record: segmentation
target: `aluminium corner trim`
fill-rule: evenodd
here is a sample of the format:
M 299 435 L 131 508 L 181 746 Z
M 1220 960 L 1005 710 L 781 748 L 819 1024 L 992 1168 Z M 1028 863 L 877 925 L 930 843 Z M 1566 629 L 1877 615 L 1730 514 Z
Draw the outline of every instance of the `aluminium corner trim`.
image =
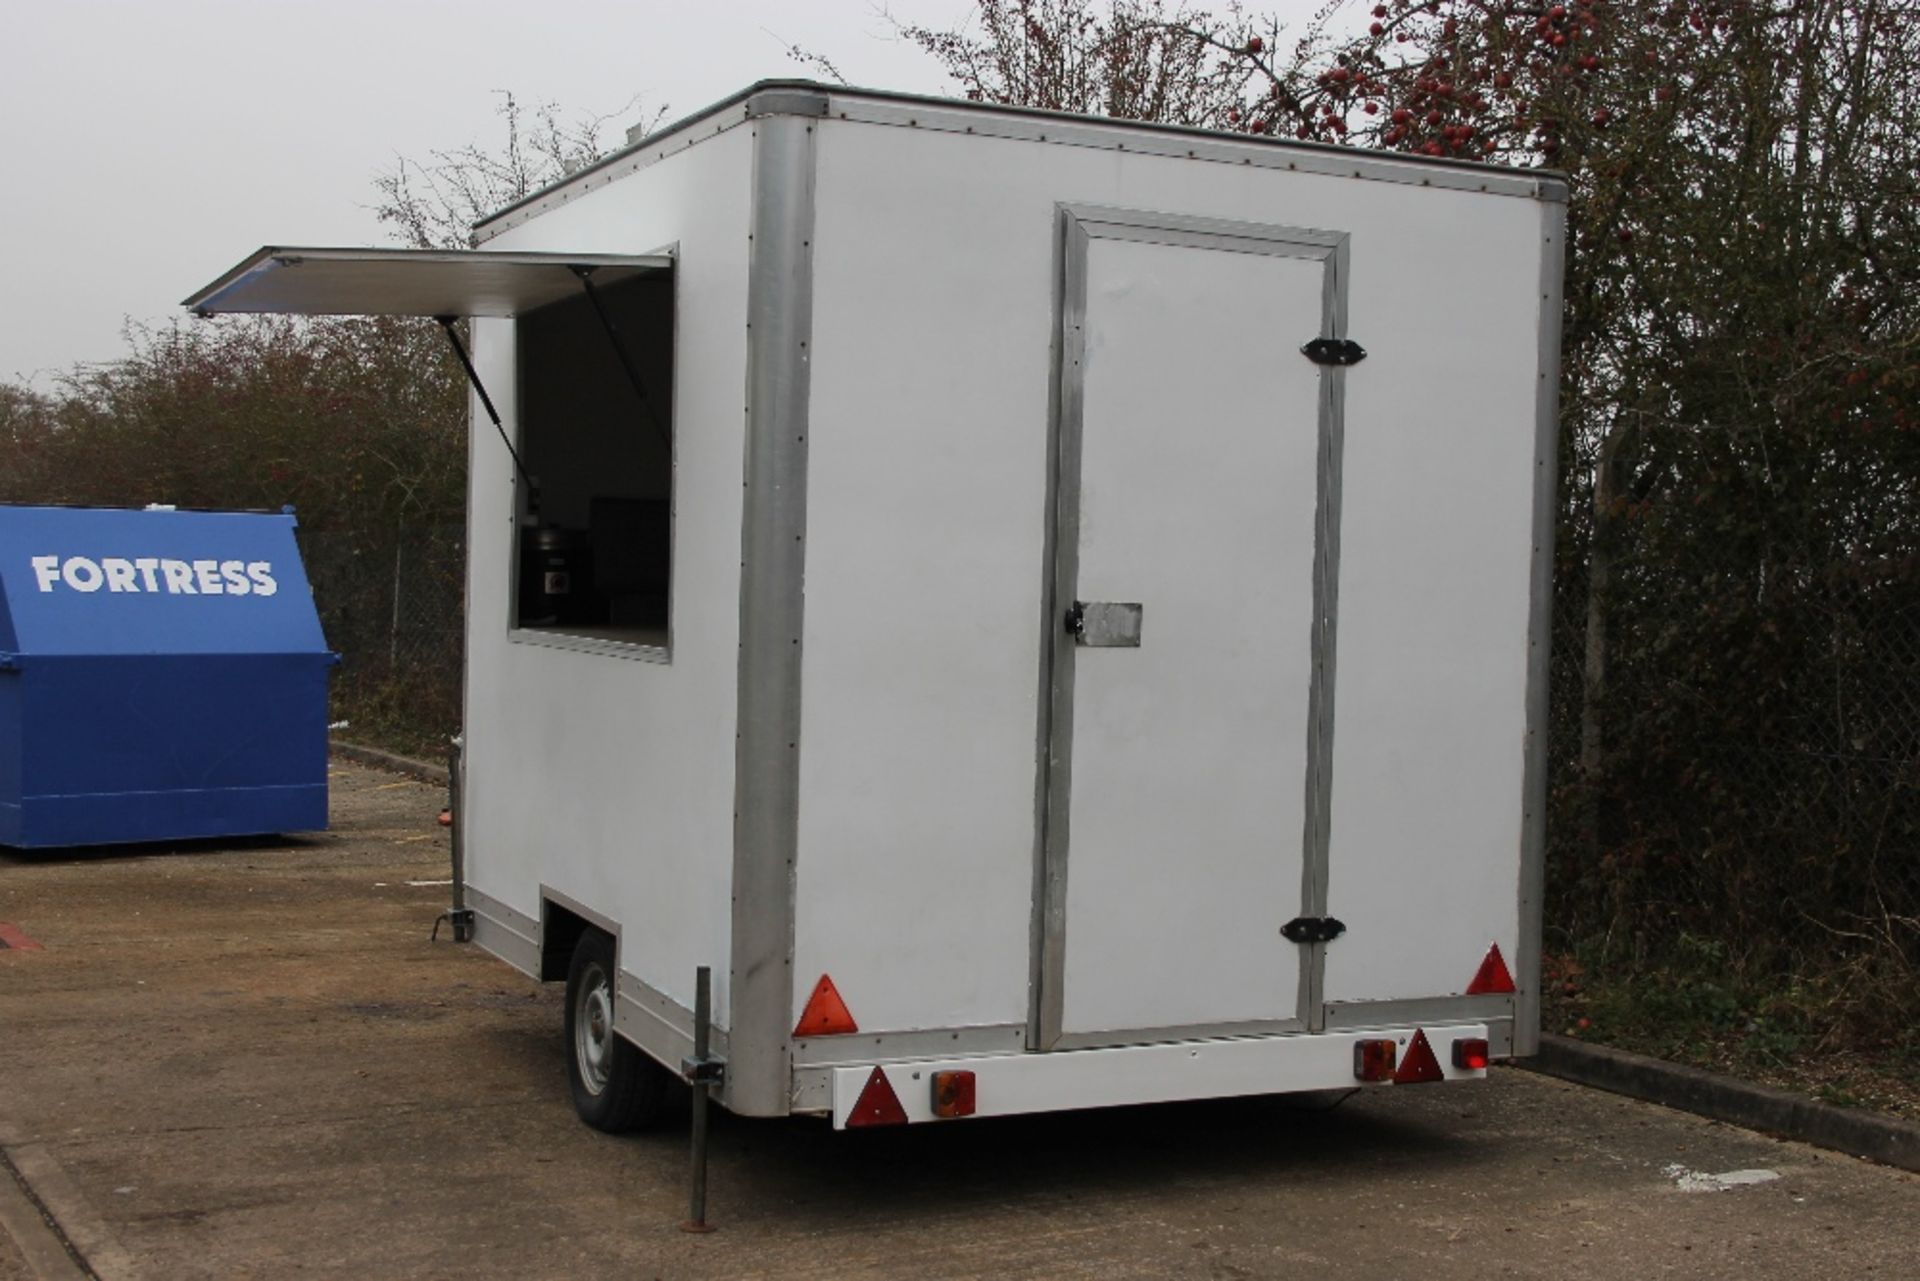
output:
M 1542 205 L 1539 287 L 1539 339 L 1537 355 L 1530 598 L 1523 751 L 1518 928 L 1513 974 L 1516 987 L 1512 1053 L 1525 1056 L 1536 1053 L 1539 1046 L 1546 848 L 1548 745 L 1554 547 L 1557 511 L 1559 424 L 1559 378 L 1565 256 L 1565 205 Z
M 839 88 L 831 90 L 830 117 L 853 122 L 1216 163 L 1558 202 L 1566 200 L 1566 180 L 1556 173 L 1367 151 L 1358 147 L 1239 136 L 1188 126 L 1163 125 L 1033 109 Z
M 541 978 L 541 923 L 534 918 L 509 907 L 505 903 L 469 885 L 464 889 L 467 903 L 474 913 L 471 940 L 483 950 L 536 981 Z
M 489 214 L 474 226 L 470 239 L 475 247 L 511 229 L 582 196 L 755 120 L 783 114 L 819 119 L 827 114 L 828 99 L 824 87 L 801 81 L 762 81 L 688 116 L 677 119 L 627 143 L 581 169 Z
M 1330 1032 L 1417 1024 L 1421 1026 L 1465 1022 L 1492 1024 L 1513 1019 L 1514 997 L 1506 994 L 1331 1002 L 1326 1006 L 1326 1030 Z
M 801 691 L 809 408 L 816 124 L 806 116 L 776 115 L 754 120 L 748 287 L 745 465 L 742 526 L 731 936 L 728 999 L 730 1051 L 723 1101 L 733 1112 L 753 1115 L 783 1115 L 791 1106 L 795 876 L 798 830 Z
M 1039 771 L 1033 939 L 1037 948 L 1028 1013 L 1033 1046 L 1042 1050 L 1128 1043 L 1138 1032 L 1065 1033 L 1064 982 L 1067 943 L 1075 646 L 1061 642 L 1061 603 L 1077 597 L 1088 256 L 1092 240 L 1109 239 L 1295 258 L 1322 263 L 1321 337 L 1346 337 L 1350 236 L 1344 231 L 1284 226 L 1075 204 L 1057 206 L 1056 316 L 1049 427 L 1046 579 L 1042 586 L 1041 694 L 1037 721 Z M 1327 911 L 1341 467 L 1345 369 L 1321 365 L 1318 390 L 1313 598 L 1300 914 L 1324 915 Z M 1294 1018 L 1281 1023 L 1316 1032 L 1323 1024 L 1325 944 L 1310 944 L 1302 957 Z
M 694 1047 L 693 1012 L 629 970 L 617 969 L 614 1030 L 664 1066 L 677 1072 L 682 1059 L 692 1053 Z M 724 1059 L 728 1052 L 728 1035 L 724 1028 L 710 1027 L 709 1048 L 714 1055 Z
M 961 1027 L 850 1033 L 797 1039 L 794 1044 L 794 1073 L 810 1067 L 912 1060 L 966 1054 L 1020 1053 L 1027 1047 L 1026 1024 L 977 1024 Z

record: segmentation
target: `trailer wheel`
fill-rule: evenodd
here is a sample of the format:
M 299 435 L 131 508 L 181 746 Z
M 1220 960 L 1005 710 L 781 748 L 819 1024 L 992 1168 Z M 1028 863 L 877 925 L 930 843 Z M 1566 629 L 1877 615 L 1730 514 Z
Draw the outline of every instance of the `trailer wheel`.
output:
M 613 1134 L 652 1126 L 662 1121 L 674 1079 L 663 1067 L 614 1031 L 614 941 L 600 929 L 584 929 L 573 951 L 568 973 L 565 1024 L 570 1090 L 576 1112 L 588 1126 Z

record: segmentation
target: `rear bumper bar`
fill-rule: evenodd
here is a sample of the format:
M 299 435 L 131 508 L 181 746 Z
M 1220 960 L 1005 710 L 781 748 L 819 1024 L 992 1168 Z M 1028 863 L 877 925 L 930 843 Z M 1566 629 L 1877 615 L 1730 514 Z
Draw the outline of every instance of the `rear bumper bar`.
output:
M 842 1128 L 876 1068 L 883 1070 L 911 1123 L 934 1120 L 930 1080 L 935 1072 L 959 1070 L 975 1073 L 978 1117 L 1212 1098 L 1261 1095 L 1355 1087 L 1354 1047 L 1357 1040 L 1393 1037 L 1405 1049 L 1417 1030 L 1409 1026 L 1330 1033 L 1220 1039 L 1080 1050 L 883 1060 L 796 1069 L 794 1111 L 828 1112 L 835 1129 Z M 1489 1037 L 1488 1023 L 1422 1024 L 1447 1081 L 1485 1079 L 1487 1071 L 1455 1068 L 1451 1049 L 1454 1040 Z

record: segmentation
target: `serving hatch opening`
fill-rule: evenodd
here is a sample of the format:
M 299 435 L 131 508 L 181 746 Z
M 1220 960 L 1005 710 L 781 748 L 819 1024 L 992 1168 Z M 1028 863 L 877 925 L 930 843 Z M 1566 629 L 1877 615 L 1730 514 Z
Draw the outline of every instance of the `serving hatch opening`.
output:
M 592 642 L 668 651 L 670 633 L 673 478 L 672 412 L 675 365 L 675 258 L 670 254 L 636 255 L 272 246 L 263 247 L 183 302 L 198 316 L 237 314 L 417 316 L 438 320 L 509 455 L 517 481 L 512 631 L 522 636 L 580 636 Z M 513 320 L 515 388 L 504 419 L 463 345 L 455 321 L 472 317 Z

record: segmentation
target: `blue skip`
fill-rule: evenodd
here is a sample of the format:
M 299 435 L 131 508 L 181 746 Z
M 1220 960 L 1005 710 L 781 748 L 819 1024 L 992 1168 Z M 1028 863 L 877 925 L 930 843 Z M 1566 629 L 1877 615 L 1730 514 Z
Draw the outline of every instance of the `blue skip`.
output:
M 0 846 L 43 848 L 316 830 L 327 827 L 327 684 L 336 656 L 327 650 L 294 537 L 293 515 L 0 506 Z

